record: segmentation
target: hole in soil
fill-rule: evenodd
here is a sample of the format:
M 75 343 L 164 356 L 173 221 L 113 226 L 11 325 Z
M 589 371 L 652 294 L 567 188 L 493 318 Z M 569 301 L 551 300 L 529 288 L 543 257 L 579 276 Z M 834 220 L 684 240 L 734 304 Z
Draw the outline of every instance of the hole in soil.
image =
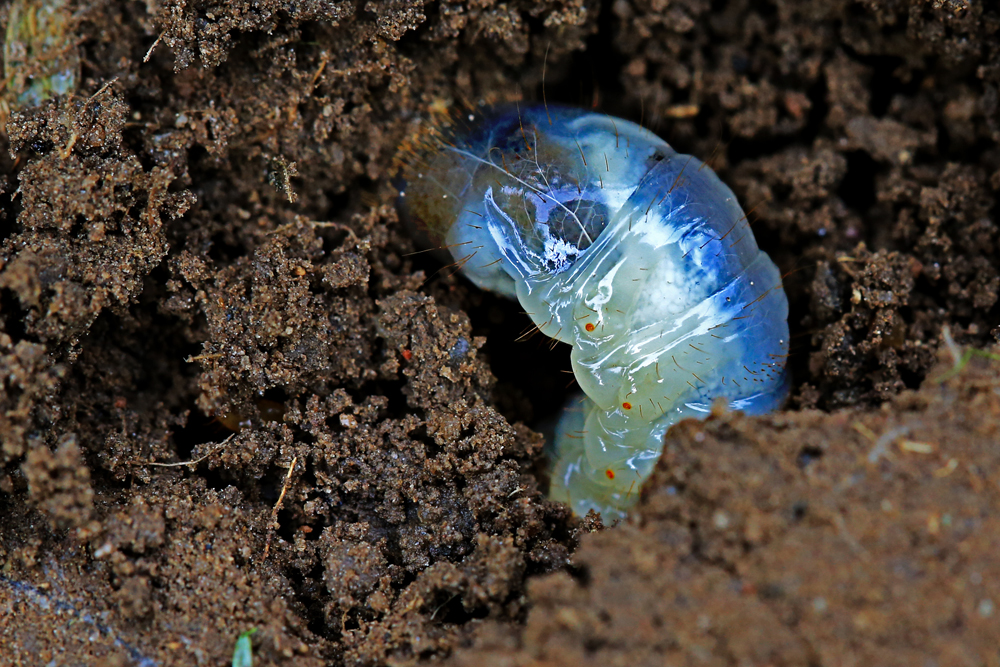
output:
M 866 153 L 861 151 L 846 153 L 847 165 L 847 170 L 838 190 L 838 195 L 848 207 L 860 211 L 866 211 L 876 204 L 875 179 L 878 167 L 874 159 Z
M 339 638 L 340 634 L 335 627 L 328 626 L 324 607 L 329 595 L 323 583 L 324 566 L 321 561 L 314 564 L 307 574 L 298 568 L 286 568 L 285 573 L 292 585 L 296 601 L 303 607 L 305 620 L 308 628 L 315 636 L 330 638 L 333 642 Z
M 425 448 L 425 456 L 429 459 L 433 459 L 442 453 L 442 447 L 437 444 L 432 437 L 428 435 L 427 431 L 425 426 L 419 426 L 418 428 L 410 432 L 410 437 L 413 441 L 418 442 L 423 444 Z
M 894 96 L 903 92 L 906 87 L 899 80 L 896 70 L 905 63 L 903 58 L 878 56 L 867 58 L 868 63 L 872 68 L 872 75 L 869 88 L 871 95 L 870 109 L 875 117 L 882 117 L 888 112 L 890 104 Z
M 278 527 L 276 531 L 276 536 L 289 544 L 293 544 L 300 524 L 295 520 L 299 513 L 288 508 L 282 508 L 278 513 L 277 522 L 278 520 Z
M 558 414 L 569 396 L 579 389 L 572 375 L 569 358 L 570 346 L 554 341 L 538 331 L 517 302 L 485 294 L 479 304 L 467 309 L 476 336 L 487 336 L 488 343 L 486 349 L 492 370 L 498 381 L 494 395 L 498 409 L 508 420 L 521 421 L 532 425 Z M 524 331 L 535 331 L 531 335 Z
M 817 447 L 807 446 L 801 449 L 796 459 L 796 462 L 799 468 L 804 469 L 810 465 L 813 462 L 820 459 L 823 455 L 823 451 Z
M 566 74 L 560 79 L 547 78 L 535 91 L 535 100 L 592 108 L 619 116 L 625 115 L 628 109 L 622 105 L 627 98 L 621 84 L 621 73 L 627 63 L 627 59 L 615 45 L 615 36 L 618 20 L 613 11 L 613 2 L 602 2 L 596 25 L 600 26 L 599 31 L 587 38 L 585 48 L 568 56 L 569 65 L 560 70 Z M 552 72 L 552 63 L 550 59 L 548 73 Z
M 3 328 L 12 341 L 19 341 L 24 339 L 26 335 L 26 325 L 28 310 L 21 307 L 21 301 L 11 289 L 0 289 L 0 311 L 6 315 L 3 319 Z
M 567 573 L 583 587 L 589 586 L 592 577 L 588 567 L 579 565 L 569 564 L 566 568 Z
M 196 446 L 207 443 L 220 443 L 234 433 L 228 428 L 216 417 L 206 415 L 193 406 L 187 423 L 184 427 L 175 431 L 173 437 L 176 452 L 179 460 L 184 461 L 190 460 L 192 452 Z
M 426 606 L 431 611 L 430 620 L 443 625 L 464 625 L 474 618 L 484 618 L 487 613 L 471 613 L 465 609 L 461 595 L 457 593 L 450 593 L 446 591 L 438 591 L 435 595 L 433 601 Z
M 488 344 L 483 351 L 498 382 L 493 397 L 497 409 L 511 422 L 520 421 L 536 428 L 560 414 L 569 397 L 578 391 L 569 360 L 570 346 L 556 343 L 538 331 L 517 302 L 479 291 L 460 276 L 450 279 L 446 276 L 456 273 L 454 268 L 444 268 L 431 253 L 410 254 L 414 269 L 424 271 L 430 278 L 426 287 L 439 301 L 464 310 L 470 317 L 474 335 L 487 337 Z M 610 26 L 616 21 L 609 3 L 604 3 L 598 25 L 605 26 L 589 39 L 586 49 L 569 57 L 570 67 L 558 67 L 560 78 L 550 78 L 539 84 L 533 102 L 563 103 L 598 109 L 648 126 L 650 119 L 635 118 L 634 109 L 622 109 L 628 97 L 621 88 L 620 73 L 626 61 L 614 46 L 614 31 Z M 752 142 L 744 141 L 734 154 L 773 154 L 792 140 L 776 137 Z M 817 133 L 823 118 L 817 110 L 809 119 Z M 868 183 L 868 192 L 860 191 L 858 197 L 874 199 L 873 183 Z M 809 91 L 816 98 L 823 99 L 824 88 L 819 84 Z M 417 249 L 424 250 L 418 242 Z
M 199 471 L 199 475 L 204 479 L 206 488 L 217 491 L 222 491 L 233 485 L 233 481 L 231 476 L 226 474 L 222 469 L 208 469 L 206 468 Z
M 207 255 L 220 266 L 227 266 L 241 257 L 247 254 L 247 249 L 238 244 L 232 236 L 229 231 L 221 231 L 211 236 L 211 245 Z

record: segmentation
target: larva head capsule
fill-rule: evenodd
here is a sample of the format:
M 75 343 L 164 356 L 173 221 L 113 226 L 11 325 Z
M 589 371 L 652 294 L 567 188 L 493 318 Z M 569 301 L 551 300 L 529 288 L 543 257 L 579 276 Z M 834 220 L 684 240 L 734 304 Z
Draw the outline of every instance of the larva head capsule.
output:
M 566 417 L 554 447 L 553 495 L 571 503 L 577 512 L 601 509 L 609 520 L 635 500 L 639 486 L 659 455 L 664 431 L 682 417 L 706 414 L 715 398 L 726 398 L 734 408 L 759 413 L 778 407 L 786 395 L 787 305 L 777 268 L 760 249 L 733 194 L 700 159 L 678 154 L 654 134 L 626 120 L 563 106 L 499 107 L 467 117 L 428 141 L 403 170 L 405 213 L 442 238 L 462 270 L 478 286 L 517 298 L 543 333 L 572 345 L 573 373 L 587 397 Z
M 414 159 L 404 160 L 402 198 L 407 216 L 426 227 L 434 238 L 444 240 L 466 275 L 480 287 L 515 296 L 518 281 L 530 289 L 567 270 L 596 240 L 651 166 L 674 152 L 654 134 L 628 121 L 561 106 L 519 108 L 507 105 L 456 118 L 451 126 L 437 131 L 417 148 Z

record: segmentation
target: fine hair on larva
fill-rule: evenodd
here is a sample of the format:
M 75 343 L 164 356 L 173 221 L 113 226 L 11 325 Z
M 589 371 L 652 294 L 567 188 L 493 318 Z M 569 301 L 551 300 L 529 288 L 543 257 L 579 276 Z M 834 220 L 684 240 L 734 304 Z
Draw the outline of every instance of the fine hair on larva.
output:
M 596 509 L 609 522 L 624 516 L 660 456 L 667 429 L 685 417 L 705 417 L 716 400 L 753 415 L 779 408 L 787 396 L 788 306 L 777 267 L 757 245 L 748 220 L 731 191 L 701 159 L 677 153 L 657 135 L 630 121 L 568 106 L 531 104 L 484 107 L 462 113 L 428 131 L 402 149 L 399 200 L 404 219 L 423 227 L 449 251 L 464 275 L 479 287 L 517 300 L 541 333 L 572 346 L 571 367 L 583 394 L 568 401 L 548 448 L 551 464 L 550 497 L 568 503 L 579 516 Z

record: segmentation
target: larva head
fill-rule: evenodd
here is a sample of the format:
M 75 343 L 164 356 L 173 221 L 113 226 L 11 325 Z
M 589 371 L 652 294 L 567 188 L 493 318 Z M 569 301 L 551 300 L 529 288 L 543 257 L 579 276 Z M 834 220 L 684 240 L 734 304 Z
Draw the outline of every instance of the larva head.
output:
M 632 123 L 577 109 L 553 105 L 522 108 L 515 106 L 496 107 L 454 118 L 450 124 L 430 132 L 404 151 L 401 192 L 406 215 L 429 230 L 432 237 L 445 243 L 468 277 L 480 286 L 514 295 L 514 283 L 553 277 L 568 269 L 597 239 L 654 164 L 674 152 L 661 139 Z

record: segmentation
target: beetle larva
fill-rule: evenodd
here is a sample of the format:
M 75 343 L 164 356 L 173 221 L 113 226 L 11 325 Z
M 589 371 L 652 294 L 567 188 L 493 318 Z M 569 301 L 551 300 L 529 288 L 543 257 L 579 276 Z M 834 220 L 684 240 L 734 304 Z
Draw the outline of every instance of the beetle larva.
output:
M 550 446 L 553 464 L 550 495 L 569 504 L 578 515 L 595 508 L 607 522 L 623 516 L 660 455 L 666 430 L 682 418 L 705 416 L 716 399 L 725 399 L 732 408 L 756 414 L 778 408 L 787 395 L 788 306 L 777 267 L 758 246 L 733 192 L 700 159 L 676 153 L 665 141 L 635 123 L 580 109 L 550 105 L 492 108 L 470 114 L 407 151 L 400 190 L 403 212 L 443 241 L 467 277 L 479 287 L 516 298 L 542 333 L 571 345 L 573 373 L 586 396 L 567 405 Z

